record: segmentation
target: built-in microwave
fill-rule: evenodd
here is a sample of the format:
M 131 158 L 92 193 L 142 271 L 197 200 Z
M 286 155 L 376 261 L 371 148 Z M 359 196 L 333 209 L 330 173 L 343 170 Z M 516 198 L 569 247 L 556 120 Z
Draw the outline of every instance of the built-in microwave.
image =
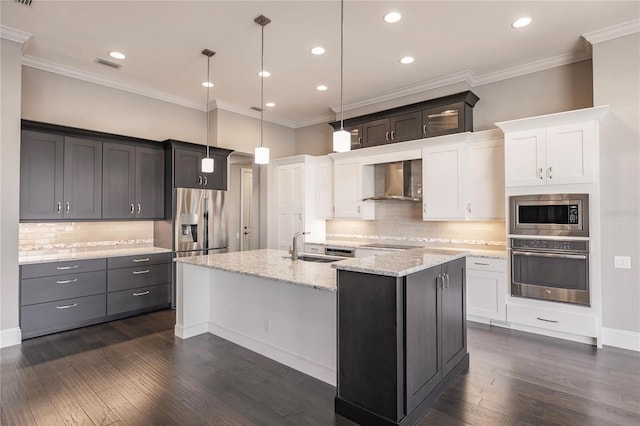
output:
M 589 233 L 589 194 L 537 194 L 535 195 L 511 196 L 509 200 L 510 212 L 510 234 L 588 237 Z

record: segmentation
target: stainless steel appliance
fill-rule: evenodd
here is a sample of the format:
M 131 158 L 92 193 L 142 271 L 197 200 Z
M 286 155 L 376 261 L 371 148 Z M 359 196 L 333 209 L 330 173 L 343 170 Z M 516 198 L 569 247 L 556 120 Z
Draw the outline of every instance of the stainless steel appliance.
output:
M 511 196 L 509 200 L 510 210 L 510 234 L 519 235 L 538 235 L 584 237 L 589 237 L 589 194 L 537 194 L 535 195 Z
M 374 196 L 364 199 L 373 201 L 386 200 L 422 201 L 422 159 L 411 160 L 383 163 L 374 165 Z
M 590 306 L 589 271 L 589 240 L 536 239 L 532 238 L 511 238 L 510 242 L 511 256 L 511 292 L 512 296 L 547 300 L 582 305 Z

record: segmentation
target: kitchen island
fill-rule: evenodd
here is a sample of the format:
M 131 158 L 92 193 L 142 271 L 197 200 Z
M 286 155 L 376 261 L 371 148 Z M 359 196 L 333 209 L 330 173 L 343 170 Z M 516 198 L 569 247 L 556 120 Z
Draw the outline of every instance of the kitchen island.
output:
M 368 304 L 342 296 L 341 284 L 351 287 L 348 283 L 349 274 L 404 283 L 406 277 L 432 270 L 457 259 L 464 262 L 465 251 L 423 249 L 417 248 L 375 257 L 345 260 L 332 263 L 318 263 L 290 259 L 287 252 L 276 250 L 260 250 L 218 254 L 175 259 L 178 265 L 177 286 L 177 309 L 175 335 L 183 339 L 208 332 L 224 338 L 333 385 L 338 385 L 338 353 L 339 311 L 367 312 L 376 317 L 376 303 Z M 376 359 L 375 353 L 388 349 L 382 345 L 376 348 L 376 340 L 371 340 L 367 346 L 371 353 L 360 353 L 362 357 Z M 393 304 L 395 299 L 399 295 L 394 293 L 388 301 Z M 349 308 L 339 305 L 346 302 L 354 304 Z M 342 341 L 340 350 L 348 348 Z M 364 358 L 362 365 L 370 365 Z M 361 335 L 353 344 L 363 339 Z M 365 333 L 372 332 L 363 327 Z

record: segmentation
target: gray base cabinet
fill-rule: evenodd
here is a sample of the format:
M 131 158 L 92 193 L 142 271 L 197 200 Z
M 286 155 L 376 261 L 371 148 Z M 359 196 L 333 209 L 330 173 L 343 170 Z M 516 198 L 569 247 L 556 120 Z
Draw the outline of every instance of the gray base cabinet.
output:
M 20 268 L 20 324 L 23 339 L 49 334 L 169 307 L 169 297 L 171 270 L 171 253 L 158 254 L 44 263 L 23 265 Z
M 466 340 L 465 293 L 464 278 L 465 258 L 402 277 L 392 277 L 338 270 L 338 378 L 335 412 L 361 424 L 382 425 L 413 424 L 423 416 L 450 382 L 469 365 Z

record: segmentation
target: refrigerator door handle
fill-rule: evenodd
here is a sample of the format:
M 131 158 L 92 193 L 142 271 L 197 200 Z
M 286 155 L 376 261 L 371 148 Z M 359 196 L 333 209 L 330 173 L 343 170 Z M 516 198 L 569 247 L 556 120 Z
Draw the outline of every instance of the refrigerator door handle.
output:
M 206 255 L 208 254 L 209 244 L 209 205 L 210 199 L 206 195 L 203 199 L 203 241 L 203 254 Z

